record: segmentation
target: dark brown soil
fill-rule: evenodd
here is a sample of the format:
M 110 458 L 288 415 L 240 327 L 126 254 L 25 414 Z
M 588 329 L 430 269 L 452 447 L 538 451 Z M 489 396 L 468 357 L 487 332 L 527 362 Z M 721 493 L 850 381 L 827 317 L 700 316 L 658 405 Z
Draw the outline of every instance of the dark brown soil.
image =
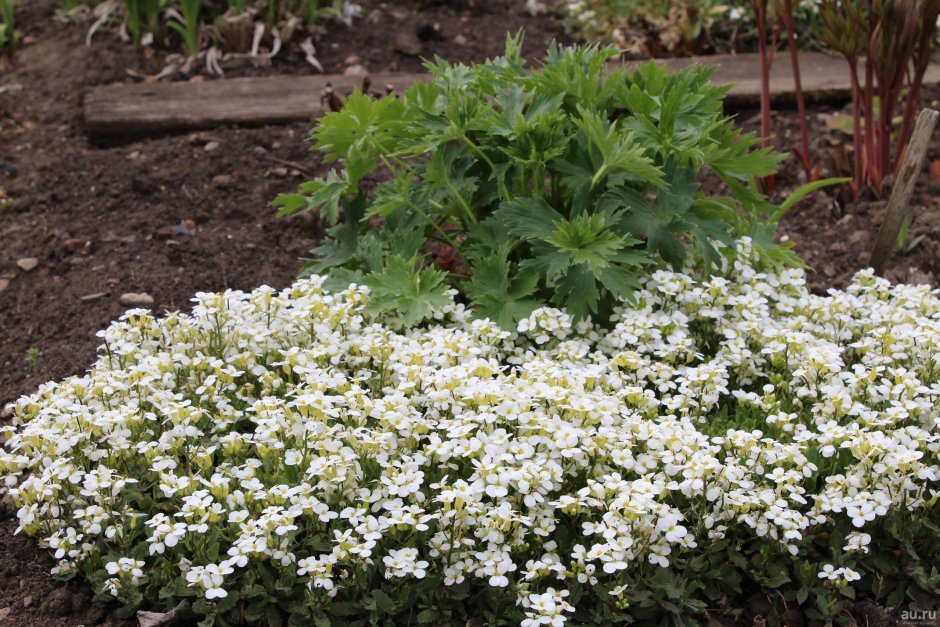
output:
M 831 287 L 844 288 L 857 271 L 869 266 L 871 251 L 883 218 L 886 201 L 877 199 L 870 191 L 864 191 L 856 201 L 850 198 L 845 186 L 819 193 L 799 203 L 780 223 L 779 236 L 794 242 L 798 253 L 810 268 L 808 279 L 813 290 L 823 291 Z M 940 180 L 936 168 L 931 178 L 931 164 L 940 160 L 940 132 L 934 134 L 927 153 L 924 166 L 910 203 L 911 224 L 908 241 L 925 236 L 910 252 L 895 254 L 886 268 L 885 276 L 894 282 L 925 283 L 936 285 L 940 272 Z M 849 176 L 851 137 L 831 128 L 829 121 L 834 114 L 844 114 L 851 109 L 820 104 L 809 110 L 811 150 L 820 166 L 822 177 Z M 783 110 L 774 115 L 775 144 L 779 150 L 788 150 L 798 145 L 798 118 L 794 110 Z M 783 165 L 777 179 L 777 197 L 782 198 L 805 181 L 802 168 L 792 156 Z M 940 108 L 940 85 L 930 85 L 923 92 L 923 106 Z M 750 130 L 759 130 L 758 110 L 740 111 L 740 121 Z M 887 198 L 891 187 L 886 185 L 883 196 Z
M 154 298 L 154 310 L 186 309 L 194 292 L 287 285 L 297 273 L 301 258 L 323 232 L 316 218 L 275 219 L 270 200 L 324 169 L 305 144 L 306 125 L 249 129 L 227 128 L 193 135 L 162 137 L 111 148 L 92 147 L 84 138 L 81 116 L 82 93 L 89 86 L 156 74 L 165 66 L 164 53 L 150 54 L 122 44 L 113 33 L 99 32 L 90 48 L 83 45 L 87 24 L 54 22 L 54 0 L 22 2 L 16 16 L 27 43 L 13 55 L 0 56 L 0 407 L 44 381 L 82 372 L 95 359 L 96 332 L 127 309 L 118 301 L 124 292 L 145 292 Z M 474 61 L 502 52 L 506 32 L 525 28 L 527 58 L 537 60 L 560 30 L 549 18 L 528 18 L 517 0 L 474 0 L 472 8 L 401 0 L 384 3 L 363 1 L 363 18 L 352 28 L 334 24 L 316 43 L 318 58 L 328 72 L 341 72 L 354 54 L 370 72 L 419 70 L 421 57 L 438 54 L 451 60 Z M 133 625 L 114 617 L 110 606 L 93 603 L 87 585 L 55 582 L 48 575 L 53 561 L 29 538 L 13 535 L 15 515 L 7 503 L 0 504 L 0 624 L 24 626 Z M 811 276 L 814 287 L 842 286 L 856 269 L 864 266 L 880 213 L 877 202 L 842 208 L 821 193 L 785 219 L 781 231 L 817 271 Z M 940 270 L 940 186 L 923 181 L 915 198 L 913 235 L 927 236 L 911 254 L 895 258 L 888 275 L 897 280 L 932 281 Z M 266 67 L 246 66 L 226 74 L 308 73 L 314 70 L 291 50 Z M 836 153 L 818 116 L 831 111 L 818 107 L 814 113 L 814 133 L 828 168 Z M 781 147 L 796 135 L 795 115 L 785 111 L 775 120 Z M 791 161 L 778 180 L 782 191 L 800 184 L 798 167 Z M 755 111 L 744 111 L 740 117 L 747 126 L 756 127 Z M 28 272 L 17 265 L 29 257 L 38 261 Z M 940 142 L 933 142 L 930 160 L 940 158 Z M 940 90 L 932 89 L 927 98 L 940 98 Z

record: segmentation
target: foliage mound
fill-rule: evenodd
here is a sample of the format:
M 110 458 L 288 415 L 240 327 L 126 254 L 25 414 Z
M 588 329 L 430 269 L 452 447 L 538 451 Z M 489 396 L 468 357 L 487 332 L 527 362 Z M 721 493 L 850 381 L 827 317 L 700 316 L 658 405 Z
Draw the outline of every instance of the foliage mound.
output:
M 710 84 L 713 68 L 695 67 L 672 73 L 652 62 L 635 69 L 608 66 L 614 48 L 552 46 L 543 67 L 527 72 L 518 38 L 508 38 L 506 55 L 471 67 L 438 60 L 428 65 L 433 80 L 378 100 L 355 92 L 341 109 L 323 116 L 313 132 L 314 148 L 340 167 L 277 200 L 282 215 L 317 209 L 334 227 L 306 272 L 331 275 L 330 287 L 337 288 L 356 282 L 372 288 L 375 309 L 398 315 L 406 325 L 421 321 L 444 299 L 448 287 L 455 287 L 479 316 L 492 318 L 508 330 L 542 305 L 565 307 L 577 321 L 591 315 L 606 320 L 617 302 L 632 295 L 649 265 L 666 262 L 677 270 L 694 257 L 708 270 L 720 261 L 714 242 L 729 244 L 738 236 L 750 236 L 769 262 L 796 264 L 800 261 L 772 241 L 779 210 L 754 189 L 751 179 L 772 174 L 782 156 L 758 147 L 755 136 L 740 133 L 721 107 L 727 88 Z M 728 197 L 705 193 L 699 188 L 706 173 L 726 183 Z
M 4 428 L 8 451 L 0 459 L 22 532 L 37 536 L 56 556 L 58 576 L 81 575 L 131 607 L 170 607 L 189 597 L 207 625 L 264 619 L 273 624 L 460 623 L 478 617 L 492 624 L 615 623 L 673 618 L 695 622 L 755 588 L 819 617 L 837 617 L 858 590 L 892 606 L 920 591 L 936 591 L 940 575 L 928 556 L 940 554 L 940 300 L 928 287 L 896 286 L 862 272 L 848 290 L 811 295 L 799 269 L 766 275 L 756 270 L 747 240 L 712 279 L 660 269 L 637 291 L 634 305 L 618 305 L 609 331 L 555 309 L 537 309 L 510 333 L 449 300 L 433 308 L 431 326 L 400 330 L 397 318 L 369 313 L 370 290 L 356 285 L 332 294 L 316 276 L 285 289 L 198 295 L 193 313 L 157 317 L 134 309 L 102 333 L 101 356 L 87 375 L 47 384 L 15 404 L 15 426 Z

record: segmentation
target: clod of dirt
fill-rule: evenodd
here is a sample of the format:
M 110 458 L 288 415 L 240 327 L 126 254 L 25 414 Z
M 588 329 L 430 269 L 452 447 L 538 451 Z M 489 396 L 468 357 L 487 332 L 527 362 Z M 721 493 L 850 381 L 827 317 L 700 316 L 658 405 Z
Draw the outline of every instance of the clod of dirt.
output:
M 206 143 L 204 147 L 202 148 L 207 152 L 211 152 L 217 150 L 219 147 L 219 143 L 215 141 L 211 141 L 207 143 Z
M 33 597 L 30 595 L 28 595 L 24 597 L 22 601 L 24 608 L 30 608 L 33 604 Z
M 441 25 L 437 22 L 428 22 L 420 25 L 416 30 L 417 37 L 422 41 L 442 40 L 443 38 L 441 31 Z
M 0 621 L 5 620 L 9 615 L 11 611 L 11 607 L 3 607 L 5 608 L 0 608 Z
M 124 306 L 131 307 L 151 307 L 154 303 L 154 298 L 145 292 L 140 293 L 128 292 L 120 295 L 119 299 L 119 303 Z
M 72 614 L 73 610 L 73 597 L 67 588 L 58 588 L 51 591 L 42 606 L 44 613 L 59 617 L 63 617 Z
M 853 613 L 860 624 L 872 627 L 885 627 L 893 622 L 885 609 L 878 606 L 868 599 L 864 599 L 855 604 Z
M 8 288 L 9 284 L 9 280 L 7 279 L 0 279 L 0 292 L 2 292 Z
M 35 269 L 39 264 L 38 259 L 31 257 L 18 259 L 16 264 L 22 271 L 29 272 Z
M 459 46 L 465 46 L 469 43 L 467 38 L 462 34 L 458 34 L 453 39 L 454 43 Z
M 422 50 L 421 42 L 417 33 L 410 29 L 405 28 L 398 31 L 393 38 L 393 45 L 395 49 L 403 54 L 416 57 L 420 55 Z
M 359 55 L 355 54 L 351 54 L 346 57 L 343 62 L 345 66 L 351 66 L 361 64 L 362 59 Z
M 3 519 L 11 519 L 16 516 L 17 509 L 11 495 L 7 494 L 0 500 L 0 516 Z

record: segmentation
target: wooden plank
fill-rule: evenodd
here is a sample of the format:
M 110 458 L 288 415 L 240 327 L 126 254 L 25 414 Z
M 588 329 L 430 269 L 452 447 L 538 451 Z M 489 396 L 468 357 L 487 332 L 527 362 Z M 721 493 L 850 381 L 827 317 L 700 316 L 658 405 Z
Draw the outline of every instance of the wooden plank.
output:
M 317 75 L 313 76 L 278 76 L 224 79 L 194 82 L 159 82 L 105 85 L 93 88 L 86 95 L 84 105 L 85 129 L 92 138 L 117 140 L 142 135 L 197 130 L 226 125 L 258 126 L 311 120 L 325 112 L 320 97 L 330 82 L 338 94 L 345 94 L 362 85 L 363 78 L 343 75 Z M 427 76 L 400 73 L 370 75 L 371 89 L 384 92 L 386 85 L 390 85 L 397 91 L 402 91 L 418 80 L 427 80 Z
M 140 135 L 196 130 L 225 125 L 262 125 L 309 121 L 323 113 L 320 97 L 329 82 L 342 95 L 362 84 L 362 78 L 340 75 L 316 75 L 312 76 L 278 76 L 183 82 L 120 84 L 97 87 L 90 90 L 85 97 L 85 130 L 92 138 L 112 140 L 130 139 Z M 756 55 L 742 54 L 670 59 L 662 62 L 676 69 L 695 63 L 718 65 L 713 81 L 720 84 L 733 83 L 727 99 L 732 104 L 755 104 L 759 101 L 760 85 Z M 819 53 L 805 52 L 799 55 L 807 101 L 848 98 L 849 76 L 844 59 Z M 771 92 L 777 102 L 793 98 L 789 55 L 779 53 L 775 59 L 771 80 Z M 400 92 L 417 80 L 429 80 L 428 74 L 371 74 L 372 89 L 382 91 L 387 83 Z M 924 83 L 940 83 L 940 65 L 930 65 Z
M 895 250 L 898 236 L 903 221 L 909 210 L 909 202 L 919 175 L 922 169 L 927 150 L 940 115 L 936 110 L 924 109 L 918 117 L 897 178 L 887 205 L 884 219 L 880 229 L 871 255 L 870 264 L 879 276 L 883 274 L 887 262 Z
M 678 69 L 694 64 L 718 65 L 712 80 L 718 84 L 732 84 L 726 100 L 736 104 L 759 104 L 760 92 L 759 58 L 755 53 L 742 54 L 723 54 L 662 60 L 669 68 Z M 850 80 L 847 62 L 843 58 L 818 52 L 799 52 L 799 60 L 803 89 L 807 102 L 846 99 L 850 98 Z M 778 103 L 795 101 L 790 57 L 783 49 L 775 54 L 770 79 L 770 88 L 772 100 Z M 924 78 L 925 84 L 940 83 L 940 64 L 930 64 Z

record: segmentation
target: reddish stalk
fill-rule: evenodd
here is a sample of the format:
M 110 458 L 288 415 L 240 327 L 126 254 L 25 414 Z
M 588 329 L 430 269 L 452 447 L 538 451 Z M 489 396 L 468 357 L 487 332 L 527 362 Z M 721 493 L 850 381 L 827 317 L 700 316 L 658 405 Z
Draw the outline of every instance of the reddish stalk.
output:
M 850 68 L 850 74 L 852 98 L 853 122 L 854 178 L 853 198 L 856 198 L 863 187 L 865 182 L 864 165 L 864 159 L 862 144 L 862 132 L 861 115 L 862 93 L 859 83 L 858 68 L 858 58 L 852 55 L 847 58 Z
M 880 178 L 875 170 L 875 149 L 874 138 L 875 134 L 873 106 L 874 100 L 873 92 L 874 72 L 872 57 L 872 50 L 870 49 L 865 61 L 865 76 L 864 101 L 863 100 L 865 119 L 865 167 L 868 178 L 874 182 L 876 187 L 880 188 Z M 870 20 L 875 19 L 871 16 Z
M 767 8 L 769 0 L 750 0 L 755 15 L 758 34 L 758 50 L 760 61 L 761 109 L 761 127 L 762 145 L 769 148 L 772 144 L 770 81 L 770 76 L 779 28 L 770 29 L 770 45 L 768 46 Z M 764 178 L 764 183 L 768 191 L 775 190 L 775 180 L 772 175 Z
M 918 42 L 917 55 L 914 61 L 914 70 L 905 105 L 903 118 L 898 137 L 898 155 L 902 154 L 904 148 L 910 140 L 911 130 L 919 103 L 923 79 L 930 61 L 931 46 L 934 30 L 931 25 L 935 25 L 940 14 L 940 2 L 931 2 L 921 22 L 920 34 Z
M 803 166 L 807 181 L 812 180 L 812 168 L 810 162 L 810 155 L 808 133 L 808 123 L 802 86 L 795 29 L 793 0 L 784 0 L 783 9 L 780 13 L 787 31 L 789 50 L 794 83 L 799 120 L 802 158 L 800 160 Z

